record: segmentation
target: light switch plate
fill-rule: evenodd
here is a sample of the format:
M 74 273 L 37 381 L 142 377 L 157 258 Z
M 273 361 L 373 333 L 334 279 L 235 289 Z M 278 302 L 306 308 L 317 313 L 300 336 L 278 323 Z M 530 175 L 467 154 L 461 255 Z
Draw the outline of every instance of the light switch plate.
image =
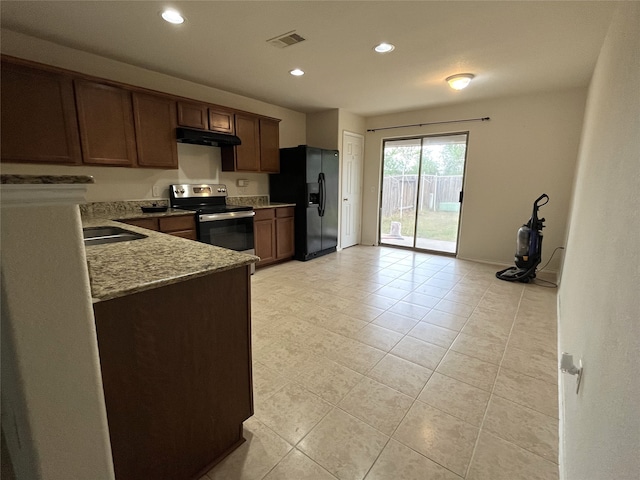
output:
M 154 185 L 152 188 L 152 195 L 155 197 L 160 197 L 161 195 L 161 191 L 162 191 L 160 186 Z

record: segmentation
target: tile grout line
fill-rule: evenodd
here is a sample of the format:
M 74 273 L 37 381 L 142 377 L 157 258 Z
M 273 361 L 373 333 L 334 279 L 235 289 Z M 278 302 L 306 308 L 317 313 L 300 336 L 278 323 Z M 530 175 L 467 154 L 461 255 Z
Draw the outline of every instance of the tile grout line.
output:
M 409 446 L 398 440 L 393 437 L 404 420 L 415 404 L 419 401 L 418 398 L 421 392 L 420 392 L 413 400 L 411 405 L 404 414 L 394 429 L 385 445 L 378 455 L 365 475 L 364 479 L 365 478 L 371 470 L 390 441 L 393 439 L 397 442 L 413 451 L 432 462 L 451 472 L 455 475 L 460 476 L 455 472 L 447 467 L 441 464 L 435 460 L 425 455 L 420 452 L 418 452 Z M 429 379 L 431 378 L 431 376 L 435 373 L 438 367 L 442 362 L 446 355 L 449 351 L 451 347 L 449 347 L 436 366 L 432 371 L 432 373 Z M 396 344 L 400 342 L 403 339 L 406 338 L 411 330 L 410 331 L 403 335 L 402 339 L 400 339 Z M 460 334 L 462 329 L 461 329 L 456 336 L 451 344 L 452 346 L 453 344 Z M 426 385 L 422 387 L 421 391 L 425 388 L 428 383 L 429 380 L 424 384 Z M 443 411 L 435 407 L 429 405 L 431 408 L 435 408 L 436 410 Z M 471 315 L 470 314 L 468 318 L 467 316 L 467 321 L 465 322 L 465 326 L 466 324 Z M 475 310 L 476 307 L 473 308 L 472 315 Z M 466 475 L 461 477 L 461 478 L 465 478 Z M 391 354 L 390 350 L 387 354 Z M 451 291 L 452 287 L 448 290 Z M 458 417 L 453 416 L 457 419 Z M 404 359 L 404 360 L 409 361 L 409 360 Z M 459 419 L 463 421 L 465 420 L 461 419 Z M 456 284 L 458 283 L 460 282 L 456 282 Z M 434 309 L 430 309 L 430 311 L 432 310 Z M 401 358 L 403 357 L 399 357 L 397 358 Z M 410 363 L 414 363 L 416 362 L 412 362 Z M 463 327 L 461 328 L 464 328 L 464 324 Z M 485 292 L 486 294 L 486 289 Z M 484 293 L 483 296 L 484 298 Z M 448 412 L 443 412 L 446 413 Z M 471 459 L 470 462 L 471 464 Z
M 419 392 L 415 399 L 413 399 L 411 404 L 398 423 L 391 433 L 392 434 L 388 435 L 388 439 L 385 443 L 385 444 L 378 454 L 373 462 L 365 474 L 363 478 L 366 478 L 373 468 L 382 454 L 382 453 L 385 449 L 392 439 L 423 457 L 449 471 L 456 475 L 458 475 L 456 473 L 432 459 L 426 456 L 421 453 L 414 450 L 414 449 L 394 438 L 394 436 L 400 426 L 417 401 L 417 397 L 419 396 Z M 406 338 L 411 330 L 410 329 L 407 333 L 403 334 L 402 338 L 399 339 L 394 346 L 385 355 L 394 355 L 390 353 L 392 349 L 405 338 Z M 385 357 L 384 357 L 378 361 L 367 373 L 368 373 L 375 368 L 375 366 L 381 362 Z M 410 292 L 407 293 L 404 298 L 413 292 L 415 289 Z M 391 388 L 396 391 L 398 390 L 396 390 L 383 383 L 383 385 L 388 386 L 386 387 Z M 431 374 L 432 376 L 434 372 L 435 374 L 435 369 L 433 369 Z M 403 299 L 399 299 L 395 302 L 397 303 Z M 427 282 L 426 281 L 422 283 L 420 284 L 422 285 Z M 410 361 L 406 359 L 402 360 L 408 361 Z M 433 310 L 432 309 L 431 307 L 429 311 Z M 425 384 L 428 383 L 428 379 Z M 388 311 L 388 309 L 384 311 Z M 401 358 L 403 357 L 399 357 L 397 358 Z M 414 363 L 416 362 L 412 362 L 410 363 Z M 402 393 L 404 392 L 400 392 L 398 393 Z M 442 270 L 441 268 L 439 271 Z M 420 322 L 420 320 L 417 321 Z M 444 354 L 443 357 L 444 359 Z M 377 382 L 380 383 L 382 382 Z
M 500 373 L 500 369 L 505 356 L 508 343 L 515 323 L 515 319 L 524 293 L 524 288 L 521 292 L 518 304 L 518 308 L 514 314 L 512 323 L 502 356 L 490 393 L 489 399 L 482 418 L 475 443 L 472 452 L 471 457 L 463 478 L 467 478 L 474 460 L 477 449 L 489 408 L 497 380 Z
M 396 432 L 398 428 L 402 423 L 402 422 L 406 417 L 406 416 L 413 406 L 417 400 L 418 395 L 412 401 L 411 405 L 404 414 L 390 435 L 388 435 L 383 432 L 380 433 L 383 433 L 386 437 L 387 435 L 387 440 L 382 448 L 378 454 L 365 474 L 363 478 L 366 478 L 367 476 L 373 468 L 387 446 L 391 441 L 392 439 L 409 449 L 413 451 L 419 455 L 440 466 L 448 471 L 452 472 L 453 474 L 458 475 L 457 474 L 443 465 L 440 464 L 434 460 L 428 457 L 427 457 L 421 453 L 416 451 L 410 447 L 399 441 L 393 438 L 393 436 Z M 392 349 L 405 338 L 406 338 L 411 330 L 408 331 L 408 332 L 404 334 L 388 352 L 385 352 L 385 355 L 372 366 L 363 376 L 364 377 L 371 379 L 370 377 L 366 376 L 386 357 L 386 355 L 393 355 L 391 352 Z M 406 395 L 404 393 L 394 389 L 383 383 L 379 382 L 378 382 L 395 391 L 404 395 Z M 410 291 L 403 297 L 401 298 L 405 298 L 414 291 L 415 291 L 415 289 L 411 291 Z M 370 425 L 366 422 L 362 420 L 358 419 L 373 428 L 379 431 L 378 429 Z M 394 305 L 401 301 L 403 299 L 398 299 L 394 304 Z M 402 360 L 408 361 L 412 363 L 416 363 L 405 359 Z M 389 310 L 390 309 L 385 309 L 383 313 Z M 421 285 L 422 285 L 427 282 L 426 281 L 421 283 Z M 432 370 L 432 376 L 435 371 L 434 370 L 436 369 Z M 368 323 L 370 324 L 374 321 L 372 319 L 372 321 Z M 358 383 L 359 383 L 364 379 L 361 379 Z M 431 308 L 428 310 L 430 311 L 433 309 Z M 345 410 L 339 409 L 343 412 Z M 438 271 L 442 271 L 442 268 L 439 270 Z M 343 397 L 344 399 L 348 394 Z M 409 272 L 405 272 L 403 275 L 407 273 Z M 419 323 L 422 320 L 418 320 Z M 348 412 L 344 412 L 346 413 L 350 415 Z M 376 381 L 377 380 L 373 379 L 372 380 Z M 401 358 L 403 357 L 399 357 L 397 358 Z M 340 408 L 339 406 L 336 408 Z M 411 272 L 413 269 L 412 267 Z M 385 327 L 380 327 L 383 328 Z M 399 333 L 401 332 L 396 332 Z M 353 417 L 356 418 L 358 417 Z

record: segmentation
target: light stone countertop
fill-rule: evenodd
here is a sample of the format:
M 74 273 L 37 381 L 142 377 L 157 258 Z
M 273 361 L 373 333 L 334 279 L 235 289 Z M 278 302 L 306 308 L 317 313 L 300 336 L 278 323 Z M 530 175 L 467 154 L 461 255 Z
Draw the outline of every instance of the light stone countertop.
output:
M 102 226 L 111 225 L 147 235 L 144 239 L 85 247 L 86 256 L 89 270 L 92 297 L 94 303 L 119 297 L 183 281 L 217 272 L 245 266 L 257 262 L 258 257 L 170 235 L 141 228 L 111 220 L 95 218 L 83 221 L 83 227 Z M 150 216 L 158 216 L 158 214 L 144 214 Z
M 92 184 L 96 182 L 92 176 L 82 175 L 38 175 L 16 174 L 2 174 L 0 177 L 0 184 L 19 184 L 23 185 L 34 184 Z
M 257 206 L 253 206 L 254 210 L 270 208 L 292 207 L 294 207 L 297 205 L 295 203 L 270 203 L 266 204 Z

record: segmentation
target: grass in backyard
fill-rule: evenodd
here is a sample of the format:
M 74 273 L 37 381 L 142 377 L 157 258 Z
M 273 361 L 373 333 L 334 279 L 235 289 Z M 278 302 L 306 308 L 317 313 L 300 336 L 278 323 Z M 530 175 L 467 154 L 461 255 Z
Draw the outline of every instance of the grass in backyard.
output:
M 456 241 L 457 237 L 459 212 L 443 212 L 423 211 L 418 214 L 418 227 L 417 234 L 418 238 L 423 238 L 435 240 Z M 391 222 L 401 222 L 401 235 L 411 237 L 414 235 L 415 217 L 415 212 L 411 210 L 403 212 L 403 215 L 397 214 L 382 218 L 381 231 L 383 235 L 391 233 Z

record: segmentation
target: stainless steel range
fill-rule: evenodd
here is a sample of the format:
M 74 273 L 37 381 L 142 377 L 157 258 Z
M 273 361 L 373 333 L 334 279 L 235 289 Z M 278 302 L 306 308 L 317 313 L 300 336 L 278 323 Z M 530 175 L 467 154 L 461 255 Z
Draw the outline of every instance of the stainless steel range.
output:
M 195 211 L 198 241 L 237 251 L 254 254 L 254 231 L 253 218 L 255 214 L 251 206 L 226 205 L 227 192 L 226 185 L 220 184 L 180 184 L 169 186 L 171 207 Z

